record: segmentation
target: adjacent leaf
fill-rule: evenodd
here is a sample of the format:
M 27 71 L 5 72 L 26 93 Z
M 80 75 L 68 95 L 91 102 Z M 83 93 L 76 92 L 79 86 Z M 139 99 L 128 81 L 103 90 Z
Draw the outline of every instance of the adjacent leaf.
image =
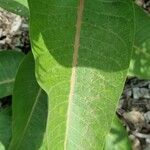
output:
M 110 129 L 112 120 L 118 100 L 122 91 L 130 60 L 131 52 L 133 41 L 133 9 L 132 0 L 65 0 L 66 1 L 60 0 L 29 0 L 30 16 L 30 32 L 32 44 L 32 49 L 34 54 L 36 65 L 36 73 L 37 79 L 42 88 L 46 91 L 49 97 L 49 110 L 47 125 L 47 149 L 54 150 L 71 150 L 82 149 L 91 150 L 95 149 L 102 150 L 105 142 L 105 137 Z
M 135 38 L 134 49 L 131 62 L 130 64 L 129 75 L 134 76 L 136 76 L 140 78 L 146 79 L 150 79 L 150 15 L 149 15 L 146 13 L 140 8 L 137 7 L 139 6 L 135 6 L 135 19 L 136 31 Z
M 20 62 L 24 56 L 24 54 L 20 52 L 16 51 L 0 51 L 0 98 L 3 98 L 4 97 L 12 94 L 13 87 L 15 79 L 15 78 Z
M 0 0 L 0 7 L 1 7 L 16 14 L 26 17 L 29 17 L 29 13 L 27 0 Z
M 131 143 L 128 137 L 128 135 L 125 129 L 120 121 L 117 117 L 116 115 L 115 117 L 112 124 L 110 132 L 107 136 L 106 139 L 105 147 L 104 150 L 132 150 Z
M 38 85 L 35 78 L 34 69 L 34 60 L 32 54 L 33 53 L 29 53 L 25 58 L 19 69 L 18 74 L 17 74 L 14 88 L 12 106 L 13 114 L 12 121 L 12 139 L 11 143 L 9 147 L 9 150 L 39 150 L 43 141 L 43 137 L 45 132 L 47 116 L 47 97 L 45 93 L 43 91 Z
M 10 141 L 11 135 L 11 112 L 10 108 L 4 108 L 6 109 L 1 109 L 0 112 L 0 150 L 4 150 L 7 149 L 8 146 Z

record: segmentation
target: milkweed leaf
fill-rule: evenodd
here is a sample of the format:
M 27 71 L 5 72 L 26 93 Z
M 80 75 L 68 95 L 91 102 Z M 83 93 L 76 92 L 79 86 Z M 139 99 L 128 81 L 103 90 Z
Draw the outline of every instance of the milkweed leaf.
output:
M 12 93 L 14 83 L 16 74 L 20 63 L 24 56 L 24 54 L 20 52 L 16 51 L 0 51 L 0 98 L 4 98 L 3 97 L 11 95 Z
M 9 148 L 9 150 L 39 150 L 39 148 L 42 145 L 45 132 L 47 116 L 47 96 L 44 91 L 40 88 L 36 81 L 35 77 L 34 68 L 34 61 L 32 53 L 29 53 L 25 58 L 19 68 L 19 70 L 17 74 L 15 83 L 14 88 L 12 104 L 12 138 Z
M 6 150 L 8 147 L 11 137 L 11 111 L 10 107 L 6 107 L 8 108 L 1 108 L 0 111 L 0 150 Z
M 1 7 L 9 11 L 14 13 L 25 17 L 29 17 L 29 13 L 27 0 L 0 0 L 0 7 Z
M 106 1 L 100 0 L 67 0 L 63 1 L 57 0 L 28 0 L 30 12 L 30 33 L 32 46 L 32 50 L 34 55 L 36 68 L 36 77 L 39 84 L 48 93 L 49 101 L 47 127 L 47 149 L 69 150 L 84 149 L 88 150 L 95 149 L 103 150 L 105 141 L 105 137 L 110 130 L 111 124 L 115 111 L 116 105 L 122 91 L 127 72 L 128 69 L 133 45 L 134 15 L 132 0 L 104 0 Z
M 140 8 L 137 6 L 135 6 L 135 23 L 136 27 L 135 31 L 135 39 L 134 46 L 131 63 L 130 64 L 129 73 L 127 73 L 131 76 L 136 76 L 142 79 L 150 79 L 150 15 L 145 12 Z
M 120 120 L 117 117 L 116 115 L 112 123 L 111 129 L 109 133 L 106 138 L 106 141 L 104 150 L 132 150 L 131 142 L 128 137 L 128 135 Z

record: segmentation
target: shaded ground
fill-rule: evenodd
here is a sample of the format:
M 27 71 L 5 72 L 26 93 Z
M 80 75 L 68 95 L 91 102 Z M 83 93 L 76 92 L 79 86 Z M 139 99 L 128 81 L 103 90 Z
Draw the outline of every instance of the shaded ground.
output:
M 136 150 L 150 150 L 150 80 L 140 80 L 136 78 L 128 78 L 126 82 L 124 90 L 122 95 L 120 99 L 120 102 L 118 108 L 117 113 L 121 118 L 125 125 L 130 138 L 132 140 L 133 144 L 133 149 Z
M 19 49 L 26 53 L 31 49 L 30 46 L 29 38 L 28 29 L 27 19 L 25 19 L 21 17 L 6 11 L 2 10 L 0 10 L 0 49 L 10 50 L 13 49 Z
M 124 123 L 130 138 L 132 140 L 133 144 L 133 149 L 136 150 L 150 150 L 150 80 L 140 80 L 136 78 L 128 78 L 126 82 L 124 90 L 122 95 L 120 99 L 120 101 L 117 112 L 121 119 Z M 27 20 L 16 15 L 6 12 L 8 11 L 0 10 L 0 51 L 1 49 L 5 50 L 16 49 L 23 51 L 25 53 L 27 53 L 30 49 L 30 45 L 28 33 L 28 29 Z M 136 0 L 137 4 L 144 8 L 145 9 L 150 12 L 150 0 Z M 0 108 L 5 107 L 7 107 L 7 105 L 11 105 L 11 96 L 7 97 L 2 100 L 0 100 Z

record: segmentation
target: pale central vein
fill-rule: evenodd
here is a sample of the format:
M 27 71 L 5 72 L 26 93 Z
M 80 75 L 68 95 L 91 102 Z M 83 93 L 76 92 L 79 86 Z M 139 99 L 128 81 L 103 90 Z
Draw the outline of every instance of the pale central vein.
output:
M 82 18 L 84 6 L 84 0 L 80 0 L 80 2 L 77 13 L 77 18 L 76 31 L 74 45 L 73 61 L 72 66 L 72 73 L 70 83 L 70 91 L 69 96 L 68 107 L 67 116 L 66 127 L 66 131 L 64 145 L 64 150 L 67 150 L 67 146 L 68 134 L 70 119 L 71 106 L 73 98 L 75 85 L 76 72 L 76 68 L 78 61 L 78 51 L 80 44 L 80 34 L 81 30 Z
M 14 79 L 6 79 L 8 80 L 0 81 L 0 85 L 11 83 L 12 83 L 16 80 Z

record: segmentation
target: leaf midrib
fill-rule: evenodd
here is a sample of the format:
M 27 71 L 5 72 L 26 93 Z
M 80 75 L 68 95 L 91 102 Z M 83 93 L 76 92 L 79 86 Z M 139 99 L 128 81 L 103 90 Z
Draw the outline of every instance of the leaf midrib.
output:
M 68 104 L 67 117 L 66 126 L 66 130 L 64 144 L 64 150 L 67 150 L 67 144 L 68 134 L 70 119 L 71 110 L 73 97 L 74 95 L 75 82 L 76 76 L 76 68 L 78 61 L 78 52 L 80 44 L 80 37 L 81 29 L 82 19 L 84 7 L 84 0 L 80 0 L 79 6 L 78 7 L 77 16 L 76 31 L 75 36 L 74 47 L 73 60 L 72 67 L 72 71 L 70 83 L 70 90 Z
M 13 78 L 12 79 L 8 79 L 3 81 L 0 81 L 0 85 L 11 83 L 12 83 L 16 80 Z

